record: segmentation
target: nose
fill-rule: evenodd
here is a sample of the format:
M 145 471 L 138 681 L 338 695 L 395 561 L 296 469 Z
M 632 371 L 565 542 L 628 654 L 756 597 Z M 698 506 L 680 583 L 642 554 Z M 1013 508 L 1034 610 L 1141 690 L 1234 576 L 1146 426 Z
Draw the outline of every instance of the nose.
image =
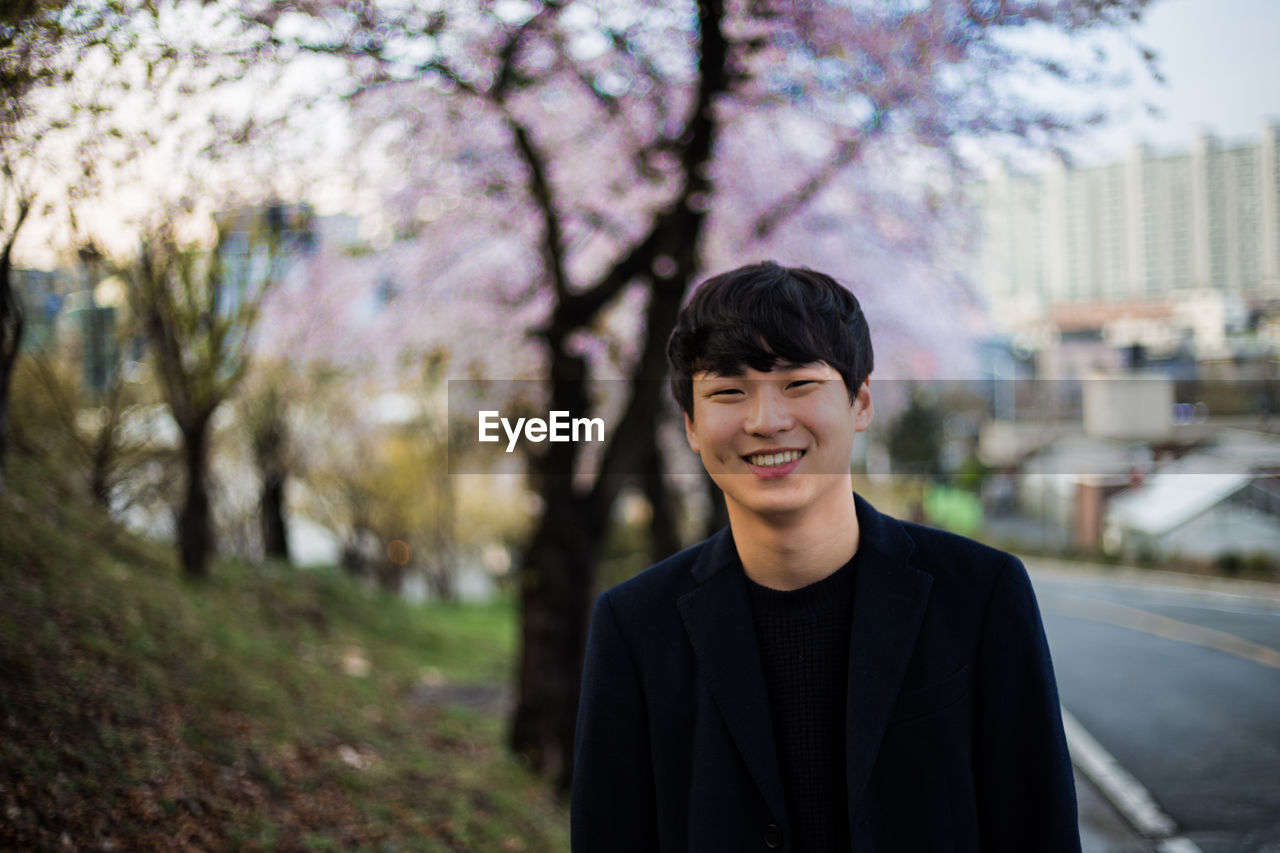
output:
M 744 428 L 750 435 L 767 436 L 786 431 L 792 427 L 794 421 L 787 402 L 778 392 L 766 383 L 761 383 L 753 395 Z

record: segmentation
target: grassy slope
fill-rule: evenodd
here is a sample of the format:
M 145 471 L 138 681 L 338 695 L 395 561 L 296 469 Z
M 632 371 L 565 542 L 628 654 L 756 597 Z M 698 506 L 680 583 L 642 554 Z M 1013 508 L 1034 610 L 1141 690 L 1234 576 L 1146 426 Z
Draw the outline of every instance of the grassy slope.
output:
M 181 579 L 170 550 L 130 538 L 56 484 L 56 477 L 27 458 L 10 459 L 11 492 L 0 501 L 0 849 L 340 849 L 451 851 L 557 851 L 567 849 L 565 811 L 502 751 L 500 722 L 413 702 L 409 692 L 420 679 L 493 682 L 505 677 L 514 640 L 510 607 L 414 607 L 367 592 L 341 575 L 216 564 L 211 581 L 194 584 Z

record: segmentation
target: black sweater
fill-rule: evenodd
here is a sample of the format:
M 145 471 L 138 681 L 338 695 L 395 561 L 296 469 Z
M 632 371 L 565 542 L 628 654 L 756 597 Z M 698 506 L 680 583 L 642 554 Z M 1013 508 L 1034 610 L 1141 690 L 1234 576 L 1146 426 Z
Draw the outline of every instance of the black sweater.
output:
M 768 692 L 779 762 L 789 809 L 794 843 L 790 848 L 801 853 L 848 853 L 850 847 L 844 735 L 850 630 L 857 557 L 825 579 L 797 590 L 779 591 L 748 581 L 758 643 Z

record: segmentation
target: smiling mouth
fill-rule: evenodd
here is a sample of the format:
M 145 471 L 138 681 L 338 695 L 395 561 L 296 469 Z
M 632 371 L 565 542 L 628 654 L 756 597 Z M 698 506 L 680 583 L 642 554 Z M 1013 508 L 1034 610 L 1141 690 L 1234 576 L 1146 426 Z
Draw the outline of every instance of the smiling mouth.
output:
M 788 450 L 783 452 L 754 454 L 744 457 L 750 464 L 764 468 L 773 468 L 788 464 L 801 458 L 805 452 L 801 450 Z

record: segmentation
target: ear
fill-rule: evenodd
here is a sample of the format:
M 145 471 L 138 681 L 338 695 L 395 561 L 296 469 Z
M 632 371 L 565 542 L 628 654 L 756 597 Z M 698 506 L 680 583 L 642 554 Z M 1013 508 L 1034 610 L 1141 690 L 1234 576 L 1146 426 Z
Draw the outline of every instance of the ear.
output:
M 696 453 L 700 454 L 700 443 L 697 436 L 691 419 L 688 413 L 684 412 L 684 420 L 687 440 L 692 451 Z
M 858 390 L 853 403 L 855 432 L 865 431 L 870 425 L 873 414 L 873 406 L 869 388 L 869 380 L 865 380 Z

